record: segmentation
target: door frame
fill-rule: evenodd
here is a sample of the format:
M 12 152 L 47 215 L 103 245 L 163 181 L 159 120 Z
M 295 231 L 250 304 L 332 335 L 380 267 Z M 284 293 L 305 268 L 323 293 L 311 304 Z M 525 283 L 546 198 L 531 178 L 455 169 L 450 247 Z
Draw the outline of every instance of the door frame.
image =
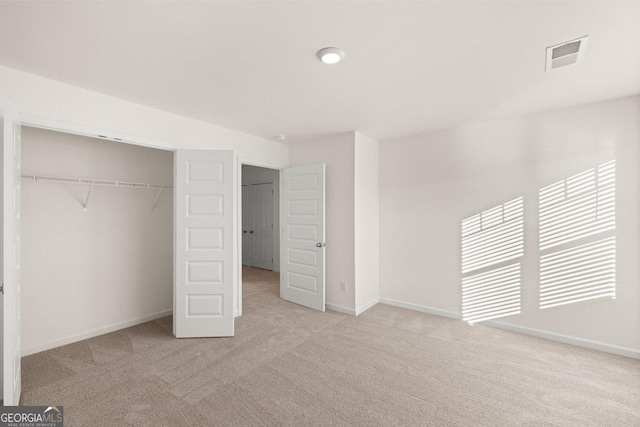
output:
M 236 177 L 237 189 L 238 193 L 236 209 L 237 210 L 235 238 L 237 239 L 236 276 L 238 281 L 236 289 L 237 293 L 234 293 L 234 299 L 236 300 L 235 315 L 237 317 L 242 315 L 242 291 L 243 287 L 242 268 L 242 179 L 242 165 L 266 168 L 278 171 L 279 180 L 281 179 L 282 173 L 282 168 L 272 163 L 259 161 L 245 157 L 238 156 L 236 169 L 237 173 Z M 279 221 L 278 220 L 276 232 L 281 233 Z M 274 227 L 277 225 L 274 217 Z M 281 268 L 281 264 L 277 267 Z M 275 199 L 274 204 L 275 207 Z
M 104 129 L 87 126 L 63 121 L 25 114 L 21 114 L 18 109 L 17 114 L 20 118 L 23 126 L 33 127 L 43 129 L 82 136 L 86 136 L 103 140 L 158 149 L 175 152 L 179 148 L 165 141 L 125 134 Z
M 0 352 L 3 363 L 0 369 L 0 405 L 19 406 L 22 389 L 21 338 L 20 310 L 21 292 L 20 244 L 21 226 L 21 215 L 20 204 L 22 199 L 20 190 L 21 154 L 21 127 L 20 118 L 17 113 L 14 98 L 2 99 L 1 114 L 2 149 L 2 191 L 4 199 L 7 203 L 3 202 L 2 211 L 2 218 L 3 240 L 1 246 L 0 262 L 3 286 L 0 301 L 3 307 L 0 317 Z M 16 364 L 16 355 L 18 355 L 18 363 Z M 14 327 L 10 330 L 6 330 L 7 327 Z M 16 246 L 19 251 L 16 255 Z
M 21 113 L 18 105 L 13 103 L 13 114 L 19 119 L 21 127 L 31 127 L 75 135 L 85 136 L 108 141 L 152 148 L 174 152 L 174 157 L 178 148 L 164 141 L 129 135 L 98 128 L 32 115 Z M 3 354 L 0 369 L 4 370 L 4 366 L 6 362 Z M 4 340 L 4 335 L 0 334 L 0 340 Z M 175 169 L 173 173 L 175 181 Z M 176 287 L 174 282 L 173 287 Z M 21 357 L 22 352 L 20 348 Z

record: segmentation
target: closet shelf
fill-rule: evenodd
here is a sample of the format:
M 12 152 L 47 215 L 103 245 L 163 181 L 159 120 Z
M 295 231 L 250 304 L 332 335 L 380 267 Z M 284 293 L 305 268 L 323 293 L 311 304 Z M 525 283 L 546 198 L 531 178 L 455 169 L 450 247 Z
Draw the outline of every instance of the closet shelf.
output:
M 35 181 L 44 181 L 55 182 L 65 184 L 73 184 L 88 185 L 89 188 L 83 204 L 82 205 L 85 211 L 92 190 L 94 186 L 103 186 L 127 188 L 150 189 L 156 189 L 158 190 L 152 204 L 151 210 L 153 211 L 157 203 L 161 193 L 165 189 L 170 189 L 174 187 L 158 184 L 144 183 L 108 180 L 101 179 L 81 178 L 56 177 L 33 175 L 21 175 L 22 179 L 27 179 Z

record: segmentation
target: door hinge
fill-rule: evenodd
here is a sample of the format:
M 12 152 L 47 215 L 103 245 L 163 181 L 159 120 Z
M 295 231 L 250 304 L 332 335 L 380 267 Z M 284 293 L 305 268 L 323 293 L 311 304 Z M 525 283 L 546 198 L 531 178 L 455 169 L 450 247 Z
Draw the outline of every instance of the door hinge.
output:
M 3 282 L 1 286 L 0 284 L 0 293 L 3 294 L 4 294 L 4 284 Z

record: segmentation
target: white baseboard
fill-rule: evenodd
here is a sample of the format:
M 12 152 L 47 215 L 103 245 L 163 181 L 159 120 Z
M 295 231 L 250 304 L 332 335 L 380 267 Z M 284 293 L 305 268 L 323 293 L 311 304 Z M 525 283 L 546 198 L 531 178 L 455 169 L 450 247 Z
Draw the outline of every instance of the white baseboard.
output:
M 172 314 L 174 310 L 170 309 L 159 312 L 146 316 L 127 321 L 101 328 L 85 332 L 62 339 L 21 350 L 21 355 L 22 357 L 48 350 L 65 345 L 91 338 L 112 332 L 158 319 Z
M 608 344 L 564 335 L 520 326 L 498 321 L 486 321 L 478 324 L 497 328 L 536 337 L 564 343 L 577 346 L 601 351 L 628 357 L 638 359 L 640 359 L 640 351 Z M 461 314 L 444 310 L 433 308 L 386 298 L 380 298 L 380 303 L 408 309 L 421 312 L 461 320 Z
M 462 316 L 458 313 L 448 311 L 420 305 L 409 303 L 387 298 L 380 298 L 379 301 L 381 303 L 398 307 L 429 314 L 460 320 Z
M 640 351 L 594 341 L 574 337 L 540 330 L 506 323 L 498 321 L 487 321 L 480 323 L 483 325 L 532 336 L 577 346 L 601 351 L 637 359 L 640 359 Z
M 355 316 L 356 314 L 356 310 L 337 305 L 333 304 L 325 303 L 325 308 L 330 310 L 349 315 Z
M 356 317 L 357 316 L 361 314 L 370 308 L 374 306 L 380 302 L 380 299 L 378 296 L 369 302 L 356 308 L 355 313 Z

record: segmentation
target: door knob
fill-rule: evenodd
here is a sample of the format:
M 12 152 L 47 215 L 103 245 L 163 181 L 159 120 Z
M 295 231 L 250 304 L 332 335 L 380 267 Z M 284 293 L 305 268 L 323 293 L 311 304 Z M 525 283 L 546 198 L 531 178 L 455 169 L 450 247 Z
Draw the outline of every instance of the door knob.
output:
M 246 235 L 247 231 L 248 230 L 243 230 L 243 234 L 244 232 Z
M 320 242 L 316 243 L 316 247 L 320 248 L 324 246 L 326 246 L 324 245 L 326 244 Z
M 255 232 L 252 230 L 251 229 L 250 234 L 253 234 Z

